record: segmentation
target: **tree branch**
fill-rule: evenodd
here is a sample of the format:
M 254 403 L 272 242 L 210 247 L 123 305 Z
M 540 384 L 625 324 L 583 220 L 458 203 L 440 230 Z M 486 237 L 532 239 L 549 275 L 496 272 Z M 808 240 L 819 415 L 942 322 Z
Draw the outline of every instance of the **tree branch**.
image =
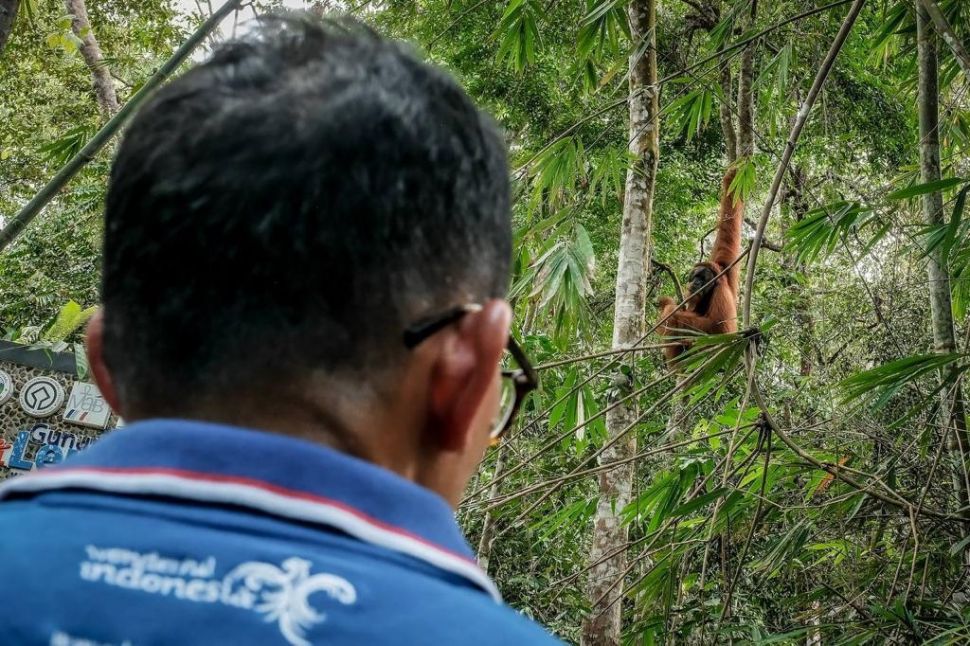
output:
M 82 42 L 79 48 L 81 55 L 90 71 L 98 104 L 105 118 L 109 118 L 120 110 L 116 91 L 111 74 L 105 63 L 103 55 L 88 16 L 84 0 L 65 0 L 65 9 L 71 17 L 72 32 Z
M 670 278 L 675 288 L 678 301 L 684 301 L 682 286 L 675 272 L 666 264 L 653 258 L 651 260 L 653 266 L 667 274 Z
M 970 82 L 970 54 L 959 39 L 956 34 L 937 4 L 934 0 L 919 0 L 925 10 L 930 17 L 936 30 L 947 44 L 950 48 L 959 65 L 967 78 L 967 82 Z
M 808 95 L 799 110 L 774 177 L 761 217 L 758 223 L 748 259 L 743 312 L 743 328 L 750 328 L 753 283 L 756 270 L 758 253 L 763 242 L 765 228 L 777 198 L 782 181 L 788 169 L 795 147 L 814 104 L 831 70 L 866 0 L 855 0 L 841 26 L 839 31 L 819 69 Z
M 779 243 L 775 243 L 766 238 L 762 238 L 762 246 L 765 248 L 775 252 L 779 252 L 779 253 L 783 251 L 783 245 Z M 744 220 L 745 223 L 754 229 L 757 229 L 757 224 L 751 219 L 746 217 Z
M 139 90 L 46 185 L 30 201 L 0 232 L 0 253 L 6 248 L 46 206 L 57 194 L 112 138 L 137 108 L 152 92 L 158 86 L 173 73 L 206 36 L 210 32 L 231 12 L 238 8 L 243 0 L 229 0 L 190 36 L 190 37 L 145 83 Z

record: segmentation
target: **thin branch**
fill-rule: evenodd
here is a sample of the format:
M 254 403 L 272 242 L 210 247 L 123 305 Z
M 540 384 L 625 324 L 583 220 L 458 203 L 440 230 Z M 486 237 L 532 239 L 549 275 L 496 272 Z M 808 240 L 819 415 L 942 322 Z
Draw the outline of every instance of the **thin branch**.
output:
M 166 79 L 172 74 L 210 32 L 217 27 L 221 20 L 238 7 L 243 0 L 228 0 L 219 10 L 211 15 L 167 61 L 159 68 L 129 100 L 88 142 L 30 201 L 0 232 L 0 253 L 8 246 L 46 206 L 69 181 L 108 143 L 141 103 Z
M 970 54 L 959 39 L 952 27 L 949 23 L 937 4 L 934 0 L 919 0 L 925 10 L 930 17 L 937 31 L 950 48 L 959 65 L 965 74 L 968 83 L 970 83 Z
M 762 238 L 762 247 L 778 253 L 782 252 L 784 249 L 782 244 L 773 242 L 766 238 Z M 744 220 L 745 223 L 754 229 L 757 229 L 757 224 L 751 219 L 746 217 Z
M 670 345 L 666 343 L 658 344 L 646 344 L 628 348 L 614 349 L 558 360 L 537 365 L 533 368 L 537 371 L 541 371 L 590 360 L 615 355 L 628 353 L 632 351 L 653 350 L 657 350 L 665 348 Z
M 765 420 L 770 426 L 773 433 L 790 449 L 803 460 L 817 468 L 830 474 L 857 490 L 863 492 L 896 508 L 904 510 L 908 514 L 913 507 L 912 503 L 890 489 L 888 494 L 867 486 L 846 474 L 847 469 L 820 461 L 806 451 L 787 434 L 776 422 L 770 413 L 768 405 L 761 390 L 757 378 L 753 382 L 753 393 L 757 404 L 761 410 Z M 921 509 L 921 515 L 942 520 L 960 523 L 970 522 L 966 519 L 932 509 Z M 746 355 L 746 363 L 751 367 L 751 356 L 755 351 L 752 340 Z
M 792 23 L 849 3 L 854 0 L 837 0 L 821 7 L 805 11 L 769 26 L 749 37 L 732 44 L 697 62 L 665 76 L 658 80 L 656 87 L 659 88 L 669 81 L 689 73 L 729 53 L 737 51 L 743 48 L 749 43 L 759 39 L 765 35 Z M 554 137 L 528 160 L 513 171 L 512 175 L 521 175 L 526 170 L 551 147 L 580 128 L 580 127 L 615 108 L 626 105 L 630 97 L 626 96 L 614 101 L 586 116 Z
M 865 3 L 865 0 L 854 0 L 850 9 L 817 74 L 809 93 L 798 112 L 775 176 L 752 242 L 751 251 L 748 260 L 743 311 L 743 327 L 750 327 L 753 283 L 756 270 L 758 253 L 760 249 L 768 219 L 775 204 L 782 181 L 787 171 L 798 140 L 822 87 L 830 72 L 839 53 L 854 25 Z
M 718 352 L 708 359 L 693 372 L 677 384 L 669 391 L 657 400 L 628 425 L 616 434 L 613 438 L 580 462 L 569 475 L 574 475 L 590 462 L 598 457 L 625 437 L 632 431 L 649 415 L 672 396 L 704 370 L 721 354 Z M 519 514 L 503 533 L 514 527 L 560 488 L 565 480 L 554 485 L 525 510 Z
M 749 532 L 741 552 L 733 579 L 729 582 L 718 621 L 713 633 L 717 634 L 723 621 L 727 615 L 728 610 L 743 569 L 745 559 L 752 543 L 764 506 L 765 496 L 771 452 L 771 433 L 769 429 L 765 440 L 766 446 L 762 477 L 758 502 Z
M 685 306 L 691 297 L 703 292 L 708 286 L 713 284 L 747 255 L 751 249 L 746 249 L 738 258 L 723 269 L 697 290 L 679 303 L 675 309 L 659 320 L 628 348 L 618 349 L 618 356 L 574 386 L 529 422 L 523 425 L 523 429 L 514 435 L 510 435 L 504 440 L 507 442 L 539 423 L 555 408 L 569 397 L 577 392 L 587 384 L 613 366 L 617 365 L 624 354 L 635 352 L 647 337 L 654 332 L 673 315 L 675 311 Z M 549 442 L 532 455 L 504 473 L 502 477 L 507 477 L 517 472 L 532 460 L 557 444 L 562 438 Z M 466 496 L 459 504 L 464 504 L 470 499 L 478 495 L 489 487 L 484 486 Z
M 489 505 L 488 509 L 503 505 L 514 500 L 549 487 L 612 469 L 616 467 L 677 448 L 690 445 L 702 441 L 720 437 L 733 433 L 735 429 L 729 429 L 715 433 L 667 444 L 640 452 L 633 456 L 580 471 L 574 471 L 568 474 L 547 480 L 530 486 L 515 492 L 484 501 Z
M 683 296 L 683 288 L 681 283 L 675 272 L 671 268 L 670 266 L 654 258 L 651 258 L 651 262 L 654 267 L 664 272 L 669 276 L 675 288 L 678 302 L 685 300 Z

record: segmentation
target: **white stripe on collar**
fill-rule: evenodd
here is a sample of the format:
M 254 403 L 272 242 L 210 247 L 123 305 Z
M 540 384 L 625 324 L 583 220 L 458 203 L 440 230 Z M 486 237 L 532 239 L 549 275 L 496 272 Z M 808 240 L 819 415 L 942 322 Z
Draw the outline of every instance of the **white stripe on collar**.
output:
M 17 492 L 36 492 L 74 487 L 116 493 L 164 495 L 204 502 L 247 506 L 273 515 L 332 526 L 362 541 L 409 555 L 441 569 L 463 577 L 486 591 L 497 602 L 501 602 L 501 596 L 493 581 L 473 562 L 401 529 L 385 524 L 341 503 L 307 493 L 278 488 L 266 483 L 200 473 L 148 468 L 142 469 L 65 468 L 16 477 L 0 483 L 0 499 Z

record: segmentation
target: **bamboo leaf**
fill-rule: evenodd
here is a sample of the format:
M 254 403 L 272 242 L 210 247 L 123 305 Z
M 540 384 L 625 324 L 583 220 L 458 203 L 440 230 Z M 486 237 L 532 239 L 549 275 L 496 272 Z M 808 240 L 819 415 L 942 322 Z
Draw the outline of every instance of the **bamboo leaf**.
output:
M 898 200 L 910 198 L 930 193 L 944 190 L 964 183 L 970 180 L 962 178 L 951 177 L 931 182 L 916 185 L 892 192 L 887 195 L 887 199 L 894 200 Z
M 844 392 L 844 402 L 848 403 L 864 397 L 876 397 L 874 408 L 881 408 L 902 388 L 928 374 L 942 369 L 963 359 L 963 353 L 947 353 L 945 354 L 928 354 L 905 357 L 870 370 L 858 373 L 844 380 L 841 385 Z
M 77 302 L 70 300 L 60 309 L 55 320 L 43 335 L 43 339 L 48 342 L 58 342 L 63 341 L 89 320 L 97 310 L 96 305 L 83 310 Z
M 729 494 L 733 490 L 726 488 L 718 488 L 713 491 L 697 497 L 677 507 L 671 514 L 672 517 L 685 516 L 695 511 L 704 507 L 714 501 Z

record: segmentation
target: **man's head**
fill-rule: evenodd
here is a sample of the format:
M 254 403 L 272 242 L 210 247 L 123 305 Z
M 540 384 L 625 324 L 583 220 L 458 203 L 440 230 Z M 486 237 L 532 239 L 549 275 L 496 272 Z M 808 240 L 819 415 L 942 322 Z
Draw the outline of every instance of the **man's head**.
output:
M 211 59 L 163 88 L 140 110 L 126 133 L 113 166 L 106 207 L 102 316 L 93 322 L 89 343 L 93 369 L 108 397 L 126 418 L 191 417 L 265 426 L 270 418 L 304 427 L 314 418 L 350 450 L 372 457 L 376 436 L 385 435 L 387 444 L 432 445 L 448 452 L 479 444 L 478 425 L 487 424 L 498 363 L 510 319 L 503 299 L 509 278 L 511 242 L 508 175 L 502 135 L 449 76 L 417 59 L 410 51 L 353 23 L 318 22 L 306 17 L 279 17 L 263 21 L 246 39 L 223 46 Z M 402 331 L 416 320 L 470 301 L 488 305 L 412 351 L 403 345 Z M 416 437 L 395 438 L 396 428 L 360 429 L 394 418 L 418 429 Z

